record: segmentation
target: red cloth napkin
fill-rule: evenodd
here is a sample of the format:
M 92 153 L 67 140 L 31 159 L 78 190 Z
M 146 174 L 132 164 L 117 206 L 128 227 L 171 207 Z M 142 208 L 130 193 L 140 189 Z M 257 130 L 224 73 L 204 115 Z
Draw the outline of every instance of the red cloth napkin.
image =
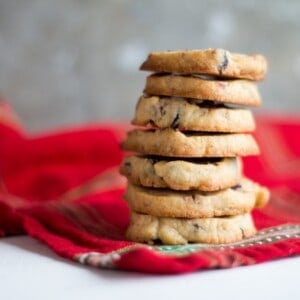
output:
M 122 196 L 126 184 L 125 179 L 118 174 L 118 166 L 124 154 L 120 150 L 119 145 L 129 127 L 125 124 L 113 124 L 89 125 L 56 132 L 31 135 L 25 132 L 18 122 L 13 112 L 4 102 L 0 102 L 0 237 L 18 234 L 27 234 L 43 242 L 59 255 L 92 266 L 153 273 L 178 273 L 215 268 L 222 268 L 259 263 L 270 260 L 300 254 L 300 116 L 292 118 L 268 117 L 258 117 L 256 137 L 261 147 L 261 156 L 244 159 L 246 175 L 271 188 L 273 195 L 268 206 L 262 210 L 253 212 L 255 222 L 260 231 L 256 237 L 239 243 L 220 246 L 194 244 L 183 246 L 148 246 L 126 241 L 123 236 L 129 221 L 129 210 Z

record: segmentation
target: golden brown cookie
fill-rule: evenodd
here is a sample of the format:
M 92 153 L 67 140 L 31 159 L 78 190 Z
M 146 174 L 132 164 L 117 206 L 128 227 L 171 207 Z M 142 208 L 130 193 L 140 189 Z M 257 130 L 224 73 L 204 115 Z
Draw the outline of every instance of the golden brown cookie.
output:
M 182 219 L 184 218 L 161 218 L 148 215 L 131 212 L 131 220 L 126 234 L 128 239 L 137 242 L 146 242 L 151 244 L 159 240 L 164 244 L 185 244 L 189 242 L 200 243 L 220 244 L 240 241 L 245 238 L 253 236 L 256 232 L 251 215 L 246 214 L 228 217 L 216 218 Z
M 227 103 L 231 103 L 252 106 L 259 106 L 261 103 L 261 99 L 256 84 L 247 80 L 209 80 L 198 77 L 171 75 L 152 75 L 147 77 L 146 85 L 144 91 L 147 95 L 170 96 L 174 96 L 195 99 L 217 101 Z
M 146 61 L 141 65 L 140 69 L 143 70 L 158 72 L 190 74 L 205 74 L 223 77 L 242 78 L 253 80 L 260 80 L 264 79 L 267 69 L 267 61 L 265 57 L 261 55 L 248 55 L 233 53 L 223 49 L 206 49 L 204 50 L 194 50 L 170 51 L 154 52 L 150 53 Z
M 133 130 L 128 132 L 126 140 L 122 144 L 122 149 L 152 155 L 176 157 L 230 157 L 251 155 L 255 155 L 259 154 L 259 149 L 257 144 L 252 135 L 239 133 L 233 134 L 209 134 L 190 132 L 185 132 L 185 133 L 169 128 L 168 129 L 158 130 Z
M 238 184 L 241 178 L 241 162 L 239 158 L 219 158 L 191 159 L 187 160 L 158 157 L 128 156 L 123 161 L 120 168 L 120 172 L 129 179 L 128 180 L 137 185 L 141 185 L 146 187 L 163 188 L 169 188 L 175 190 L 190 190 L 215 191 L 236 185 Z
M 244 178 L 239 185 L 219 191 L 213 192 L 189 191 L 175 191 L 163 189 L 146 188 L 129 183 L 125 194 L 125 198 L 131 209 L 136 212 L 159 217 L 182 218 L 205 218 L 227 216 L 237 215 L 246 213 L 255 208 L 264 206 L 268 201 L 269 197 L 269 193 L 267 189 L 255 183 L 248 179 Z
M 156 127 L 161 129 L 170 127 L 179 129 L 185 131 L 189 130 L 194 131 L 225 132 L 252 132 L 255 128 L 255 122 L 251 111 L 246 109 L 226 107 L 222 105 L 214 104 L 209 101 L 198 102 L 182 98 L 173 97 L 162 97 L 154 96 L 150 97 L 142 96 L 137 103 L 135 116 L 131 124 L 142 126 Z

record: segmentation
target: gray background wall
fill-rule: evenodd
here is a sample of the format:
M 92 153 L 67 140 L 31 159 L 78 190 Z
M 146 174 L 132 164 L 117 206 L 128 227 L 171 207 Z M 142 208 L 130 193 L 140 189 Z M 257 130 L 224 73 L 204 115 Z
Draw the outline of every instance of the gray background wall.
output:
M 264 106 L 261 110 L 300 113 L 300 1 L 262 1 L 258 0 L 244 1 L 221 1 L 137 0 L 100 1 L 92 0 L 0 0 L 0 94 L 8 99 L 28 128 L 34 131 L 87 121 L 122 120 L 131 119 L 135 104 L 142 91 L 146 74 L 137 70 L 149 51 L 171 49 L 221 47 L 232 51 L 244 53 L 263 53 L 268 57 L 270 66 L 267 80 L 259 85 L 264 99 Z

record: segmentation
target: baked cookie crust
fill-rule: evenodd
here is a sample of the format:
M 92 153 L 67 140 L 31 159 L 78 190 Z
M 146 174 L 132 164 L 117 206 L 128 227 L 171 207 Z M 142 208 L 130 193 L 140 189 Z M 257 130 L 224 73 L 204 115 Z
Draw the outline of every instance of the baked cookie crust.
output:
M 187 132 L 183 132 L 169 128 L 161 130 L 142 130 L 136 129 L 128 132 L 127 137 L 122 144 L 122 149 L 152 155 L 176 157 L 231 157 L 251 155 L 255 155 L 259 154 L 259 149 L 255 140 L 251 134 L 236 133 L 232 134 L 227 134 Z
M 247 80 L 209 80 L 198 77 L 173 75 L 152 75 L 147 77 L 144 93 L 148 95 L 167 96 L 174 96 L 194 99 L 215 101 L 251 106 L 259 106 L 261 103 L 261 98 L 256 84 Z
M 159 240 L 163 244 L 169 245 L 186 244 L 189 242 L 200 243 L 219 244 L 236 242 L 254 235 L 256 231 L 251 215 L 247 214 L 221 218 L 179 219 L 181 218 L 161 218 L 148 215 L 131 212 L 131 222 L 127 230 L 126 236 L 130 240 L 137 242 L 145 242 L 151 244 Z
M 227 107 L 223 105 L 216 104 L 206 101 L 197 103 L 196 101 L 182 98 L 170 97 L 163 97 L 153 96 L 151 97 L 141 96 L 136 106 L 135 118 L 131 121 L 133 125 L 153 127 L 164 129 L 165 128 L 177 128 L 183 131 L 198 131 L 221 132 L 228 132 L 232 133 L 243 132 L 252 132 L 255 128 L 255 123 L 252 112 L 248 109 Z
M 152 52 L 141 66 L 141 70 L 157 72 L 177 73 L 188 74 L 205 74 L 223 77 L 242 78 L 256 81 L 264 79 L 267 71 L 267 61 L 265 57 L 259 54 L 253 55 L 249 55 L 233 53 L 223 49 L 218 48 L 216 49 L 194 50 L 172 51 Z
M 173 159 L 162 157 L 128 156 L 123 161 L 120 168 L 120 173 L 125 176 L 131 182 L 137 185 L 156 188 L 168 188 L 174 190 L 190 190 L 215 191 L 234 186 L 238 184 L 241 179 L 241 160 L 238 158 L 201 159 L 181 160 L 183 159 Z
M 230 216 L 248 213 L 255 208 L 262 207 L 269 201 L 269 193 L 267 189 L 249 180 L 244 178 L 239 185 L 229 188 L 214 192 L 189 191 L 185 192 L 181 191 L 162 190 L 151 188 L 146 188 L 134 185 L 129 182 L 125 195 L 126 200 L 133 211 L 159 217 L 182 218 L 205 218 Z

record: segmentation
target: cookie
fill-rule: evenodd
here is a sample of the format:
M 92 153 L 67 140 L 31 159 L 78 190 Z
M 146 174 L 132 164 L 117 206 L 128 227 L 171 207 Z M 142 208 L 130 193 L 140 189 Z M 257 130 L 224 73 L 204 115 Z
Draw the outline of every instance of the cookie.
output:
M 252 106 L 259 106 L 261 103 L 261 99 L 257 87 L 253 82 L 245 80 L 208 80 L 198 77 L 171 75 L 152 75 L 147 77 L 144 93 L 149 95 L 168 96 L 173 96 L 196 99 L 203 100 L 219 101 L 221 102 L 238 104 Z
M 252 236 L 257 233 L 250 214 L 246 214 L 228 217 L 218 218 L 203 218 L 193 219 L 171 218 L 161 218 L 148 215 L 131 212 L 131 221 L 126 234 L 127 238 L 131 241 L 152 243 L 160 241 L 164 244 L 176 245 L 177 244 L 185 244 L 189 242 L 201 243 L 218 244 L 236 242 Z
M 255 128 L 255 122 L 251 111 L 246 109 L 238 108 L 232 108 L 206 101 L 197 103 L 195 100 L 191 100 L 173 97 L 173 98 L 160 97 L 156 96 L 149 97 L 141 96 L 137 104 L 135 116 L 132 122 L 133 125 L 155 127 L 163 129 L 168 127 L 177 128 L 184 131 L 188 130 L 193 131 L 227 132 L 252 132 Z
M 204 50 L 194 50 L 172 51 L 154 52 L 150 53 L 146 61 L 141 65 L 140 69 L 148 71 L 173 73 L 192 74 L 204 74 L 218 76 L 222 77 L 241 78 L 252 80 L 260 80 L 264 79 L 267 69 L 267 61 L 265 57 L 261 55 L 247 55 L 232 53 L 223 49 L 206 49 Z
M 127 137 L 122 144 L 122 149 L 152 155 L 176 157 L 230 157 L 251 155 L 255 155 L 259 154 L 259 149 L 257 144 L 252 135 L 239 133 L 227 134 L 223 134 L 217 133 L 213 134 L 209 133 L 185 132 L 185 133 L 174 129 L 169 128 L 161 130 L 142 130 L 136 129 L 128 132 Z
M 248 179 L 244 178 L 239 185 L 219 191 L 213 192 L 189 191 L 175 191 L 164 189 L 160 189 L 148 188 L 137 186 L 129 182 L 126 192 L 124 197 L 133 211 L 159 217 L 182 218 L 204 218 L 228 216 L 237 215 L 247 213 L 254 208 L 261 207 L 267 203 L 269 198 L 269 194 L 268 190 L 255 183 Z
M 135 184 L 147 187 L 162 188 L 167 188 L 175 190 L 190 190 L 215 191 L 234 186 L 238 184 L 241 178 L 241 161 L 237 158 L 231 158 L 195 159 L 185 160 L 156 157 L 130 156 L 124 159 L 121 165 L 120 170 L 121 174 L 127 177 L 129 181 Z

